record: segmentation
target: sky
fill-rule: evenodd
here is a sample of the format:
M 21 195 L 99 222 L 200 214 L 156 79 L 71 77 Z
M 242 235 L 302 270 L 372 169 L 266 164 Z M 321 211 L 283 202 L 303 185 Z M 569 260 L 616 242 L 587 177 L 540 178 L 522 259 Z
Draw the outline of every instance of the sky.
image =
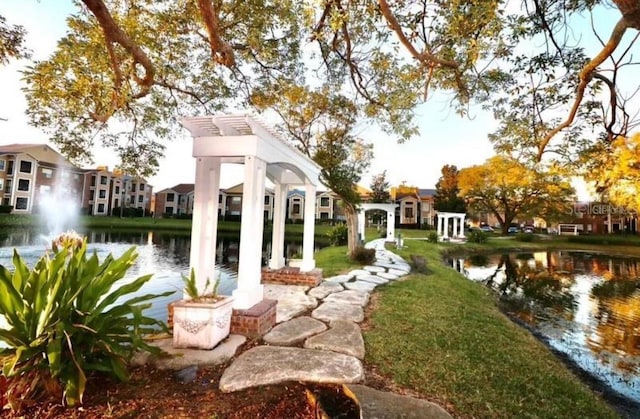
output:
M 358 134 L 372 143 L 374 147 L 374 159 L 369 170 L 363 177 L 360 184 L 369 188 L 373 176 L 386 170 L 386 178 L 392 186 L 404 183 L 422 188 L 434 188 L 444 164 L 456 165 L 459 169 L 482 163 L 495 153 L 486 136 L 496 128 L 496 123 L 489 113 L 478 108 L 471 109 L 470 117 L 461 118 L 451 110 L 447 98 L 437 94 L 431 96 L 428 102 L 416 108 L 415 112 L 421 134 L 401 145 L 371 124 L 358 126 Z M 28 32 L 26 45 L 32 50 L 34 59 L 45 59 L 54 51 L 57 40 L 63 36 L 66 30 L 65 17 L 75 9 L 70 0 L 0 0 L 0 12 L 9 23 L 23 25 Z M 47 135 L 37 128 L 29 125 L 25 114 L 26 102 L 21 90 L 24 85 L 19 71 L 29 65 L 30 60 L 21 60 L 0 68 L 0 117 L 7 120 L 0 120 L 0 144 L 23 143 L 47 143 Z M 147 179 L 156 191 L 181 183 L 193 183 L 195 176 L 195 160 L 191 155 L 191 138 L 186 128 L 180 137 L 173 139 L 168 145 L 157 174 Z M 221 187 L 226 188 L 242 181 L 242 167 L 235 165 L 224 165 L 222 171 Z M 112 168 L 119 162 L 113 152 L 97 149 L 94 152 L 95 165 L 106 165 Z

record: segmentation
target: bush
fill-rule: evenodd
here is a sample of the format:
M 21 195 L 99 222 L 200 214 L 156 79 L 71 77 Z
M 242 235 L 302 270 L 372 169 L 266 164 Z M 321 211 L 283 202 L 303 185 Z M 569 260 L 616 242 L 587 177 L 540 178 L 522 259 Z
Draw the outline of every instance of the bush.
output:
M 467 237 L 467 241 L 473 243 L 483 243 L 487 242 L 488 238 L 488 234 L 480 230 L 475 230 L 468 233 Z
M 135 351 L 141 350 L 156 353 L 161 351 L 142 340 L 145 334 L 167 329 L 164 323 L 142 315 L 143 310 L 150 306 L 149 300 L 174 293 L 137 295 L 122 302 L 122 298 L 138 291 L 152 276 L 146 275 L 133 280 L 121 281 L 137 257 L 134 246 L 116 260 L 110 253 L 101 264 L 95 253 L 87 258 L 87 241 L 74 234 L 65 234 L 53 243 L 52 252 L 45 253 L 30 271 L 15 249 L 13 259 L 14 273 L 0 265 L 0 314 L 5 316 L 8 327 L 0 330 L 0 338 L 8 346 L 2 353 L 3 375 L 7 380 L 6 398 L 13 409 L 18 409 L 30 402 L 53 396 L 70 406 L 81 403 L 89 372 L 103 372 L 123 381 L 128 379 L 127 365 Z
M 517 233 L 515 237 L 516 240 L 524 242 L 533 242 L 536 238 L 534 234 L 528 233 Z
M 0 205 L 0 213 L 6 214 L 10 214 L 13 209 L 13 206 L 9 205 Z
M 427 241 L 431 243 L 437 243 L 438 241 L 438 237 L 437 232 L 433 232 L 432 230 L 427 236 Z
M 364 266 L 365 265 L 369 265 L 375 262 L 375 249 L 369 249 L 362 247 L 356 247 L 350 257 L 352 261 Z
M 347 244 L 348 240 L 348 227 L 344 224 L 338 224 L 329 230 L 329 232 L 327 233 L 331 246 L 342 246 Z

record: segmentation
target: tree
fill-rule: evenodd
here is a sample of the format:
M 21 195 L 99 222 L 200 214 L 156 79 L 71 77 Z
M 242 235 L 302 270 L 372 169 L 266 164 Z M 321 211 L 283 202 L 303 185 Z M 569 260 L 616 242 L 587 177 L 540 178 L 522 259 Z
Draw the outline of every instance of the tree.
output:
M 441 170 L 442 175 L 436 184 L 436 193 L 434 199 L 434 209 L 441 212 L 451 212 L 462 213 L 466 212 L 466 205 L 464 199 L 459 196 L 458 179 L 459 171 L 455 165 L 444 165 Z
M 25 39 L 24 38 L 26 34 L 24 27 L 17 25 L 9 25 L 4 16 L 0 15 L 0 65 L 6 65 L 11 58 L 19 59 L 24 58 L 28 58 L 30 55 L 28 50 L 24 46 Z
M 636 212 L 640 210 L 640 134 L 636 134 L 628 138 L 620 136 L 609 144 L 606 149 L 596 148 L 591 150 L 586 160 L 591 164 L 584 174 L 586 179 L 594 183 L 597 191 L 606 196 L 609 201 L 614 204 Z
M 391 197 L 389 191 L 390 185 L 386 178 L 386 170 L 385 170 L 372 178 L 370 187 L 371 191 L 371 201 L 375 203 L 386 203 L 390 201 Z
M 551 208 L 562 208 L 562 205 L 568 205 L 573 197 L 574 191 L 568 182 L 561 175 L 550 169 L 545 172 L 531 168 L 510 157 L 498 155 L 487 160 L 484 164 L 462 169 L 459 173 L 458 179 L 460 191 L 460 196 L 466 198 L 471 210 L 493 214 L 498 219 L 504 234 L 515 218 L 535 217 L 551 213 Z
M 352 132 L 358 118 L 359 108 L 345 96 L 333 92 L 328 85 L 315 90 L 307 86 L 288 85 L 284 96 L 280 98 L 268 95 L 253 98 L 264 107 L 269 107 L 281 117 L 283 124 L 279 128 L 287 138 L 291 138 L 298 149 L 311 158 L 321 167 L 320 181 L 340 197 L 345 214 L 348 231 L 348 252 L 351 256 L 358 245 L 357 228 L 357 208 L 361 198 L 356 189 L 356 184 L 370 163 L 372 156 L 371 146 L 362 139 L 355 137 Z
M 590 60 L 580 44 L 567 35 L 578 15 L 604 10 L 609 0 L 522 0 L 522 8 L 508 7 L 508 2 L 498 0 L 476 1 L 435 1 L 389 2 L 385 0 L 307 2 L 258 0 L 214 2 L 203 0 L 145 2 L 141 0 L 80 0 L 80 10 L 69 19 L 69 33 L 60 43 L 54 55 L 25 72 L 30 121 L 46 130 L 69 158 L 86 158 L 93 142 L 100 141 L 118 151 L 126 164 L 146 162 L 152 170 L 162 152 L 162 140 L 170 137 L 183 113 L 204 113 L 254 104 L 251 97 L 256 90 L 282 97 L 281 82 L 293 80 L 302 87 L 301 77 L 313 74 L 319 85 L 329 82 L 364 108 L 364 113 L 403 141 L 417 134 L 413 109 L 433 89 L 452 93 L 453 107 L 464 116 L 473 101 L 489 105 L 502 125 L 494 140 L 500 149 L 519 148 L 539 160 L 546 151 L 579 150 L 588 138 L 580 135 L 588 124 L 600 124 L 605 139 L 632 128 L 627 94 L 619 87 L 622 72 L 632 68 L 631 50 L 636 38 L 622 38 L 626 30 L 640 28 L 639 0 L 610 0 L 622 16 L 599 52 Z M 522 46 L 541 45 L 542 51 L 525 54 Z M 560 133 L 563 141 L 550 143 Z M 597 96 L 604 88 L 608 94 Z

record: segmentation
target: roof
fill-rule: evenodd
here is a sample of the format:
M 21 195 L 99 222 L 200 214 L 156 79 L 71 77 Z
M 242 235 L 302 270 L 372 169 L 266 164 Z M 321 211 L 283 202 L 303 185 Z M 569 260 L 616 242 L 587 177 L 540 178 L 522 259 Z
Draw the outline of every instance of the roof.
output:
M 39 162 L 44 162 L 65 167 L 76 167 L 67 160 L 67 159 L 58 152 L 46 144 L 38 144 L 34 143 L 32 144 L 11 144 L 0 146 L 0 155 L 25 153 L 30 155 L 34 159 Z
M 179 194 L 184 195 L 194 191 L 194 184 L 177 184 L 175 186 L 158 191 L 157 194 L 159 194 L 171 192 L 175 192 Z
M 418 193 L 421 198 L 426 197 L 432 197 L 436 195 L 437 190 L 435 189 L 418 189 Z

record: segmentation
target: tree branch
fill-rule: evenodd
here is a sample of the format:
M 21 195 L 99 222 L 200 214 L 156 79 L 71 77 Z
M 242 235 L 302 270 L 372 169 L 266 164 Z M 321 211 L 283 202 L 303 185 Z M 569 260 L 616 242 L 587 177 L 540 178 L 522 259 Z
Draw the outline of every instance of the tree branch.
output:
M 570 126 L 573 122 L 584 97 L 585 90 L 594 75 L 596 68 L 612 54 L 618 46 L 626 30 L 629 26 L 624 16 L 617 23 L 607 43 L 598 54 L 590 61 L 584 65 L 579 75 L 579 82 L 576 93 L 576 98 L 573 104 L 568 117 L 563 122 L 547 133 L 540 143 L 538 149 L 536 160 L 540 162 L 546 147 L 552 138 L 562 130 Z
M 209 36 L 209 43 L 211 48 L 212 56 L 214 61 L 227 67 L 231 67 L 235 65 L 235 58 L 233 48 L 227 42 L 223 41 L 220 35 L 218 14 L 210 0 L 198 0 L 198 6 Z

